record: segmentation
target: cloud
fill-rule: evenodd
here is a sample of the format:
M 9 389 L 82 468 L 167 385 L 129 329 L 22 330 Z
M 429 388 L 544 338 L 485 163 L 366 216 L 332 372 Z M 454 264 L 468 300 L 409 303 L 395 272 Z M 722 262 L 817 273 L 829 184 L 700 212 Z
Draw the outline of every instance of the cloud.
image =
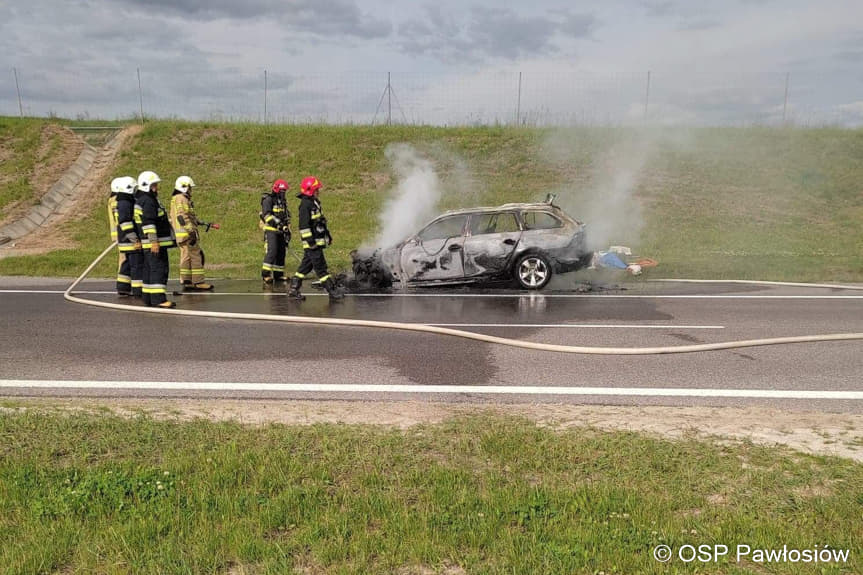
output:
M 410 54 L 430 56 L 445 62 L 480 62 L 488 60 L 514 60 L 560 53 L 560 41 L 590 37 L 597 25 L 596 17 L 591 14 L 557 10 L 548 11 L 541 15 L 525 16 L 508 9 L 474 5 L 464 16 L 448 11 L 439 5 L 425 5 L 424 10 L 425 18 L 414 18 L 403 21 L 397 33 L 399 47 Z
M 190 20 L 261 20 L 268 19 L 278 21 L 284 29 L 293 33 L 312 36 L 341 35 L 367 39 L 388 37 L 392 31 L 392 25 L 389 21 L 371 16 L 362 12 L 356 2 L 349 0 L 248 0 L 241 1 L 228 0 L 112 0 L 116 5 L 141 13 L 158 13 Z
M 647 15 L 651 17 L 662 18 L 673 13 L 677 7 L 675 2 L 667 0 L 642 0 L 641 5 L 644 9 Z
M 715 18 L 707 17 L 695 17 L 693 18 L 684 18 L 678 25 L 676 29 L 686 31 L 697 31 L 713 29 L 721 27 L 721 21 Z

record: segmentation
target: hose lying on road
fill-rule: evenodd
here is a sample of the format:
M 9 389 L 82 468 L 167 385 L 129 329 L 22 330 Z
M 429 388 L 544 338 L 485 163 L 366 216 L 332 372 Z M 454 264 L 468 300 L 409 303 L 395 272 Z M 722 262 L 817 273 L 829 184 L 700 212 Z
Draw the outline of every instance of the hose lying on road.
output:
M 116 245 L 112 243 L 64 292 L 65 300 L 92 306 L 128 311 L 198 317 L 235 319 L 308 324 L 384 328 L 445 335 L 533 350 L 565 353 L 607 355 L 646 355 L 699 352 L 759 346 L 796 343 L 854 340 L 863 340 L 863 333 L 846 333 L 773 338 L 663 347 L 624 348 L 568 346 L 525 341 L 427 325 L 378 321 L 243 313 L 217 312 L 154 308 L 95 301 L 79 298 L 72 295 L 73 290 Z

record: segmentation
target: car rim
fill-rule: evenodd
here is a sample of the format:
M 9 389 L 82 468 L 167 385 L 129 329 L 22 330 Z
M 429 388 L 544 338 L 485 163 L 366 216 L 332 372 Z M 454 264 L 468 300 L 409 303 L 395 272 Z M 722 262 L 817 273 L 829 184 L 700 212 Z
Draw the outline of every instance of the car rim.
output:
M 520 278 L 523 284 L 530 287 L 536 287 L 543 284 L 547 276 L 548 272 L 547 266 L 543 260 L 539 258 L 528 258 L 522 262 L 519 271 Z

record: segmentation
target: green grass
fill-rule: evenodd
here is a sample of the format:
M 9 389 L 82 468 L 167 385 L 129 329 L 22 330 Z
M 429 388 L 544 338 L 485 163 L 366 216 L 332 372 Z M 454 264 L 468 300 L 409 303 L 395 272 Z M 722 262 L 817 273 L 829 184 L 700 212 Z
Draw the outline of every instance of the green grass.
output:
M 0 117 L 0 153 L 2 157 L 0 164 L 0 180 L 3 184 L 0 188 L 0 214 L 9 206 L 14 203 L 27 200 L 33 196 L 33 192 L 30 181 L 37 158 L 37 151 L 41 142 L 41 131 L 48 121 L 37 119 L 20 119 L 4 117 Z
M 863 466 L 852 462 L 748 445 L 723 446 L 695 440 L 665 441 L 631 433 L 610 433 L 588 430 L 553 431 L 518 418 L 489 415 L 469 416 L 403 431 L 370 426 L 338 425 L 244 427 L 235 423 L 180 422 L 27 412 L 0 416 L 0 564 L 4 573 L 65 572 L 134 573 L 285 573 L 295 569 L 315 573 L 457 573 L 745 573 L 744 566 L 725 559 L 716 564 L 655 563 L 651 554 L 655 545 L 715 544 L 810 548 L 815 545 L 853 550 L 847 566 L 774 564 L 763 570 L 772 573 L 859 573 L 863 520 Z
M 324 182 L 323 203 L 336 240 L 327 253 L 333 269 L 347 269 L 350 251 L 376 235 L 379 211 L 396 179 L 383 154 L 388 143 L 408 142 L 433 161 L 445 192 L 439 208 L 543 199 L 548 191 L 560 192 L 559 200 L 575 217 L 586 217 L 584 208 L 608 200 L 608 182 L 637 164 L 631 196 L 603 211 L 616 227 L 608 242 L 632 246 L 639 254 L 659 260 L 660 267 L 647 273 L 649 277 L 690 277 L 814 281 L 863 281 L 863 145 L 863 130 L 746 128 L 667 129 L 645 132 L 614 128 L 578 128 L 560 131 L 495 127 L 464 128 L 336 126 L 274 126 L 172 122 L 152 122 L 122 155 L 116 176 L 154 169 L 164 180 L 163 196 L 167 196 L 177 175 L 191 175 L 199 185 L 194 198 L 202 219 L 221 221 L 224 229 L 208 234 L 202 242 L 210 263 L 229 266 L 212 274 L 224 277 L 255 277 L 261 264 L 262 242 L 257 224 L 260 195 L 276 177 L 286 177 L 295 189 L 288 193 L 294 213 L 297 205 L 292 195 L 304 175 L 315 174 Z M 0 274 L 75 275 L 107 245 L 102 204 L 90 217 L 69 227 L 80 248 L 37 257 L 0 259 Z M 106 263 L 95 274 L 110 278 L 113 265 Z M 595 215 L 587 228 L 600 229 Z M 297 264 L 289 255 L 288 268 Z

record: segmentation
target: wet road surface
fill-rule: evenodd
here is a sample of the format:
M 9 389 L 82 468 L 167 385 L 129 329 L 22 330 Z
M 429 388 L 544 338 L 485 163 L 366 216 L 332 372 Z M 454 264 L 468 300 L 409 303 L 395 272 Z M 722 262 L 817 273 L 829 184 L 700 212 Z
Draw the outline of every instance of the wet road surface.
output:
M 584 356 L 525 350 L 453 337 L 373 328 L 296 325 L 242 320 L 158 316 L 88 307 L 63 300 L 61 292 L 68 282 L 0 278 L 0 379 L 364 384 L 736 389 L 828 390 L 863 390 L 863 341 L 794 344 L 689 354 L 652 356 Z M 222 281 L 214 293 L 173 296 L 180 309 L 361 319 L 438 325 L 504 337 L 554 344 L 608 347 L 649 347 L 842 332 L 863 332 L 863 292 L 818 288 L 724 284 L 670 284 L 639 281 L 601 286 L 582 294 L 572 289 L 548 289 L 535 294 L 508 290 L 429 289 L 420 291 L 349 295 L 341 303 L 330 303 L 326 295 L 306 287 L 306 302 L 291 301 L 279 289 L 266 294 L 258 281 Z M 435 398 L 456 401 L 543 401 L 591 403 L 691 405 L 750 405 L 754 403 L 792 408 L 863 412 L 862 401 L 688 397 L 517 395 L 493 396 L 471 393 Z M 4 388 L 2 395 L 96 395 L 344 398 L 373 399 L 376 394 L 340 392 L 77 390 L 36 390 Z M 96 300 L 126 303 L 111 292 L 111 282 L 95 281 L 79 285 L 79 296 Z

